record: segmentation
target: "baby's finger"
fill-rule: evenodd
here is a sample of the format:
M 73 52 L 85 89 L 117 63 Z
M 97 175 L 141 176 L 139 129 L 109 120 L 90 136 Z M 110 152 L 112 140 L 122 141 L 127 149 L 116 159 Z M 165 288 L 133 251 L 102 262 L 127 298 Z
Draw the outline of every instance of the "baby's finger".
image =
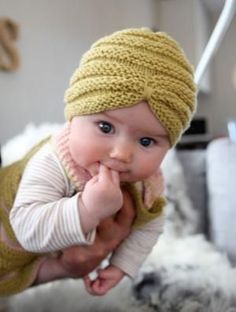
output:
M 101 296 L 106 294 L 108 290 L 108 288 L 104 280 L 98 279 L 97 280 L 93 282 L 92 287 L 92 294 L 94 295 Z
M 96 176 L 98 175 L 94 176 L 87 182 L 92 185 L 96 183 L 98 180 L 98 176 Z
M 103 281 L 99 280 L 101 279 L 96 279 L 95 281 L 91 281 L 88 276 L 83 278 L 85 286 L 85 287 L 88 293 L 92 295 L 99 296 L 104 295 L 106 291 L 104 290 Z
M 120 182 L 119 173 L 117 171 L 111 170 L 109 171 L 111 171 L 111 175 L 113 183 L 117 186 L 121 185 L 120 184 Z
M 92 287 L 93 281 L 90 280 L 89 276 L 85 276 L 83 279 L 85 286 L 86 290 L 91 294 L 93 294 L 93 290 Z
M 119 174 L 118 172 L 111 169 L 101 164 L 100 167 L 99 172 L 99 176 L 98 178 L 100 182 L 108 182 L 114 184 L 115 186 L 119 186 L 120 184 Z
M 105 179 L 108 180 L 106 179 L 111 179 L 111 176 L 110 169 L 105 166 L 102 164 L 100 164 L 98 176 L 99 180 L 101 181 Z

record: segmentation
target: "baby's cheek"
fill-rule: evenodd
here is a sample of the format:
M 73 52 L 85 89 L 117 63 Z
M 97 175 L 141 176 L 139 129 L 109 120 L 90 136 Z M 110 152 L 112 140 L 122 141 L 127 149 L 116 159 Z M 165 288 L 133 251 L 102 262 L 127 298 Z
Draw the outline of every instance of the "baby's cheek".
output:
M 151 165 L 147 163 L 140 166 L 139 176 L 139 180 L 143 180 L 148 178 L 154 174 L 156 172 L 157 166 L 152 165 L 150 166 Z

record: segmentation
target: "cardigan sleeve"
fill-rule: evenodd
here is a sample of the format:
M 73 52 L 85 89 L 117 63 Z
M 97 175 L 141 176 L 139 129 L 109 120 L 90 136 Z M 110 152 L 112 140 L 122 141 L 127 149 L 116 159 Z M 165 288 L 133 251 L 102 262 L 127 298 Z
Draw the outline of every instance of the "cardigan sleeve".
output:
M 72 195 L 75 192 L 70 183 L 51 148 L 51 144 L 46 144 L 40 151 L 36 153 L 28 163 L 26 167 L 20 183 L 14 203 L 10 213 L 10 221 L 14 232 L 19 242 L 25 250 L 33 252 L 53 252 L 69 246 L 81 244 L 89 244 L 93 243 L 95 236 L 95 230 L 85 236 L 82 231 L 77 205 L 77 200 L 79 193 Z

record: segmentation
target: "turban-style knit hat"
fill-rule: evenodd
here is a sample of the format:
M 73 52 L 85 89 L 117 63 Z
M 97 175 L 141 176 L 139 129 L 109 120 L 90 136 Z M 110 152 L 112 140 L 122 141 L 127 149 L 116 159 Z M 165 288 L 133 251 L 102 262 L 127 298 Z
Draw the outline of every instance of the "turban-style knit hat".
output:
M 146 101 L 149 105 L 151 110 L 155 116 L 161 123 L 168 133 L 169 140 L 171 145 L 175 145 L 181 135 L 188 126 L 195 111 L 196 103 L 196 87 L 193 80 L 193 70 L 183 51 L 176 41 L 163 32 L 154 32 L 145 28 L 129 29 L 116 32 L 99 40 L 93 44 L 88 52 L 84 54 L 78 67 L 71 78 L 70 85 L 65 94 L 65 116 L 67 120 L 71 120 L 75 116 L 92 114 L 115 109 L 129 107 L 134 105 L 141 101 Z

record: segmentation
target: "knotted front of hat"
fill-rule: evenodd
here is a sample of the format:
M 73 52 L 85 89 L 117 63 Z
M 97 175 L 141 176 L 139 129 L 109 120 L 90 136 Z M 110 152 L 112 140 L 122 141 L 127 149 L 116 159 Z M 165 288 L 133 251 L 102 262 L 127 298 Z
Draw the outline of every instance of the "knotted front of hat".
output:
M 102 38 L 93 44 L 90 49 L 82 58 L 79 66 L 74 73 L 71 79 L 69 88 L 65 91 L 65 114 L 66 120 L 70 120 L 75 116 L 92 114 L 115 109 L 129 107 L 145 100 L 149 105 L 151 110 L 155 116 L 161 123 L 168 133 L 170 144 L 175 145 L 181 135 L 189 125 L 196 108 L 196 87 L 193 80 L 193 69 L 178 43 L 165 33 L 161 32 L 154 32 L 145 28 L 139 28 L 137 29 L 128 29 L 116 32 L 108 36 Z

